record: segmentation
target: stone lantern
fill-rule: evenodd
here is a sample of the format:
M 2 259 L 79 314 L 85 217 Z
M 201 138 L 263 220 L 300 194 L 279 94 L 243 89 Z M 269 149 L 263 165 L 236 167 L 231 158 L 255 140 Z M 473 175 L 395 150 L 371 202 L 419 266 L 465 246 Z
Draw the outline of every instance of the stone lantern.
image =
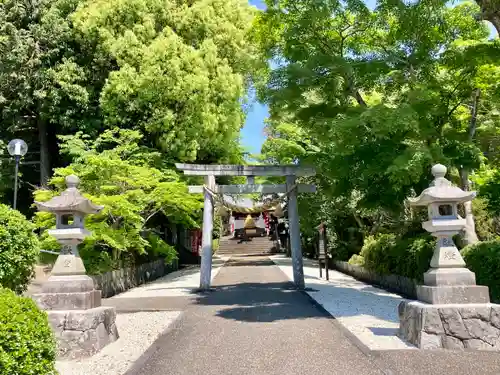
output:
M 465 263 L 452 238 L 466 227 L 466 221 L 458 215 L 458 204 L 471 201 L 477 193 L 465 191 L 453 185 L 445 177 L 447 170 L 445 166 L 438 164 L 431 169 L 435 178 L 431 186 L 423 191 L 419 197 L 409 200 L 411 206 L 428 206 L 429 220 L 423 223 L 422 227 L 437 238 L 436 247 L 430 263 L 431 268 L 424 274 L 424 286 L 418 286 L 417 291 L 419 300 L 430 303 L 480 303 L 489 302 L 488 287 L 476 286 L 475 274 L 465 267 Z
M 89 200 L 81 195 L 78 189 L 79 180 L 77 176 L 71 175 L 66 178 L 67 189 L 59 195 L 46 202 L 34 202 L 40 211 L 50 212 L 56 214 L 56 229 L 47 231 L 61 244 L 61 251 L 55 263 L 48 280 L 42 286 L 42 293 L 33 295 L 33 298 L 41 308 L 47 311 L 51 325 L 58 340 L 58 353 L 60 357 L 78 358 L 93 355 L 109 343 L 118 339 L 118 334 L 115 322 L 116 314 L 114 307 L 101 307 L 101 291 L 95 289 L 93 279 L 87 275 L 83 262 L 79 255 L 78 246 L 85 238 L 91 234 L 84 226 L 84 219 L 86 215 L 99 213 L 104 207 L 95 205 Z
M 436 245 L 430 264 L 431 268 L 424 274 L 424 285 L 417 285 L 417 297 L 419 301 L 403 302 L 399 305 L 400 335 L 409 342 L 421 348 L 429 349 L 434 348 L 461 349 L 465 348 L 480 349 L 500 349 L 500 340 L 496 340 L 500 335 L 500 306 L 490 304 L 488 287 L 476 285 L 475 274 L 467 269 L 464 261 L 453 240 L 453 236 L 465 228 L 466 221 L 458 215 L 458 204 L 471 201 L 477 193 L 464 191 L 455 186 L 445 178 L 447 170 L 445 166 L 438 164 L 431 169 L 434 179 L 429 188 L 425 189 L 418 198 L 410 198 L 409 203 L 413 206 L 428 206 L 428 221 L 423 223 L 422 227 L 437 238 Z

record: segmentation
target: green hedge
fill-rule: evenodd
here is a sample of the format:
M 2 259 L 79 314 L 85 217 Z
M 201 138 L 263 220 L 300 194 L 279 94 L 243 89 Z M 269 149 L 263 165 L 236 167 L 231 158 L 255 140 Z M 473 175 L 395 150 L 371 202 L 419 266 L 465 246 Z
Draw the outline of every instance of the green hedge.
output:
M 500 240 L 495 240 L 493 241 L 480 242 L 466 247 L 461 251 L 468 268 L 476 274 L 476 280 L 477 284 L 489 286 L 491 300 L 496 302 L 500 301 Z
M 12 291 L 5 289 L 0 289 L 0 375 L 56 375 L 55 365 L 56 353 L 56 344 L 46 314 L 38 308 L 33 300 L 25 297 L 16 296 Z
M 419 280 L 423 280 L 423 273 L 427 271 L 429 267 L 435 244 L 435 239 L 428 235 L 423 235 L 412 238 L 405 238 L 399 237 L 393 234 L 379 234 L 379 235 L 367 237 L 364 245 L 361 251 L 360 255 L 353 256 L 349 262 L 353 264 L 363 265 L 366 268 L 380 274 L 395 274 Z
M 34 225 L 30 222 L 18 211 L 12 209 L 6 205 L 0 204 L 0 287 L 8 288 L 20 294 L 26 289 L 34 273 L 34 266 L 37 260 L 39 253 L 39 244 L 36 235 L 33 233 Z

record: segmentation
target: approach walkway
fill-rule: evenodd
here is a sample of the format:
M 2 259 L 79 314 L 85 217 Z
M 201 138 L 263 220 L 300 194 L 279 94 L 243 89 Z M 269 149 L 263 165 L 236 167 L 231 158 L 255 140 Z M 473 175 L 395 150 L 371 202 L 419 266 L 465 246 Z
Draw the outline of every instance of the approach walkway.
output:
M 330 282 L 319 279 L 317 266 L 314 261 L 305 260 L 306 293 L 293 289 L 291 261 L 279 255 L 223 258 L 214 256 L 213 283 L 214 291 L 202 294 L 194 293 L 199 285 L 199 268 L 193 267 L 172 273 L 160 279 L 103 301 L 105 305 L 116 306 L 118 313 L 117 321 L 121 338 L 90 359 L 79 362 L 59 362 L 58 367 L 63 375 L 318 375 L 363 375 L 367 374 L 404 375 L 500 375 L 500 354 L 492 352 L 478 352 L 422 351 L 408 346 L 394 336 L 397 325 L 397 307 L 401 297 L 370 286 L 336 271 L 330 271 Z
M 250 375 L 349 374 L 363 375 L 384 374 L 373 361 L 348 340 L 325 312 L 313 305 L 307 296 L 294 290 L 284 273 L 268 258 L 232 258 L 220 271 L 213 281 L 216 291 L 200 296 L 178 321 L 175 328 L 160 338 L 155 344 L 157 349 L 150 357 L 139 362 L 126 375 L 225 375 L 246 374 Z
M 265 257 L 233 257 L 219 271 L 214 280 L 215 291 L 196 296 L 172 329 L 155 341 L 154 350 L 144 355 L 125 375 L 232 375 L 237 374 L 260 375 L 325 375 L 329 374 L 350 375 L 378 374 L 395 375 L 461 375 L 476 374 L 487 375 L 500 374 L 500 354 L 489 352 L 466 352 L 422 351 L 414 349 L 373 351 L 317 303 L 310 296 L 322 292 L 318 299 L 330 294 L 335 296 L 335 289 L 347 298 L 357 298 L 356 293 L 365 293 L 352 277 L 350 285 L 344 279 L 342 287 L 320 281 L 311 274 L 311 265 L 306 265 L 306 272 L 310 295 L 295 290 L 289 280 L 286 262 Z M 366 306 L 360 306 L 360 315 L 368 311 Z M 382 295 L 380 303 L 387 303 L 387 298 Z M 383 311 L 383 307 L 374 306 L 375 311 Z

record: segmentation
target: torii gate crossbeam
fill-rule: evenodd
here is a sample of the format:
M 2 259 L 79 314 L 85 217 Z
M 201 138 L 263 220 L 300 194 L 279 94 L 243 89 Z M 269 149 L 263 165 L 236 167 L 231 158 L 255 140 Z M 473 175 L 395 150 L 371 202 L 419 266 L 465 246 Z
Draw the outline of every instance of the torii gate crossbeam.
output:
M 177 168 L 183 171 L 185 175 L 193 175 L 204 176 L 207 188 L 218 193 L 240 194 L 245 193 L 288 193 L 288 212 L 294 283 L 298 289 L 305 289 L 303 267 L 297 197 L 298 192 L 311 193 L 315 192 L 315 185 L 296 184 L 296 176 L 310 176 L 315 175 L 315 168 L 292 165 L 259 165 L 255 166 L 237 165 L 210 165 L 176 164 Z M 200 285 L 200 290 L 209 290 L 211 282 L 213 217 L 214 205 L 210 192 L 200 186 L 190 186 L 188 190 L 192 193 L 204 193 L 203 231 L 201 264 Z M 215 176 L 247 176 L 247 185 L 225 185 L 217 186 L 215 182 Z M 254 176 L 286 176 L 286 185 L 254 185 Z

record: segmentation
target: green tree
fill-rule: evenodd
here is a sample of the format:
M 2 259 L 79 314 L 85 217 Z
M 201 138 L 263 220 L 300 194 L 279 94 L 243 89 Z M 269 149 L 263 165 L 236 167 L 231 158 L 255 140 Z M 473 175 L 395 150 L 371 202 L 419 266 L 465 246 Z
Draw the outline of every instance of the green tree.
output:
M 242 162 L 242 149 L 239 143 L 239 133 L 245 118 L 243 106 L 250 86 L 257 85 L 267 64 L 250 33 L 256 10 L 244 0 L 177 1 L 135 0 L 92 1 L 78 0 L 44 0 L 30 4 L 19 0 L 0 0 L 0 138 L 7 140 L 15 137 L 25 139 L 31 149 L 25 160 L 36 168 L 22 168 L 23 196 L 31 185 L 46 185 L 52 168 L 65 166 L 72 160 L 59 152 L 57 136 L 82 132 L 94 139 L 106 129 L 120 128 L 140 131 L 143 135 L 142 145 L 160 150 L 165 161 L 234 162 Z M 10 170 L 1 176 L 12 175 Z M 33 174 L 40 169 L 40 177 Z
M 145 133 L 145 141 L 163 152 L 164 157 L 172 161 L 228 162 L 240 158 L 239 133 L 245 117 L 240 101 L 246 96 L 246 89 L 264 65 L 256 47 L 249 37 L 254 11 L 245 0 L 176 1 L 140 0 L 87 1 L 74 15 L 73 21 L 86 40 L 91 40 L 118 64 L 118 69 L 111 73 L 101 95 L 101 106 L 106 125 L 139 130 Z
M 82 257 L 91 273 L 107 271 L 109 267 L 115 268 L 123 265 L 123 261 L 133 262 L 141 256 L 147 255 L 152 256 L 163 255 L 172 260 L 171 250 L 159 236 L 158 232 L 165 229 L 166 222 L 180 224 L 188 228 L 198 226 L 202 204 L 198 197 L 188 193 L 187 185 L 179 180 L 176 172 L 168 169 L 160 169 L 149 166 L 160 160 L 160 154 L 139 145 L 143 136 L 136 130 L 106 130 L 96 141 L 90 141 L 80 133 L 74 136 L 65 136 L 61 149 L 71 154 L 74 160 L 68 167 L 56 169 L 50 184 L 56 188 L 52 191 L 42 190 L 35 192 L 35 201 L 48 200 L 65 188 L 64 178 L 68 175 L 75 174 L 81 179 L 81 189 L 92 202 L 105 207 L 101 213 L 88 217 L 86 225 L 93 234 L 83 242 Z M 58 249 L 59 245 L 45 231 L 55 224 L 54 216 L 49 213 L 37 212 L 35 223 L 42 231 L 42 243 L 45 249 Z M 157 250 L 167 254 L 156 254 Z
M 25 139 L 39 164 L 40 177 L 36 178 L 30 175 L 30 182 L 43 185 L 49 180 L 51 165 L 61 163 L 57 159 L 56 135 L 81 130 L 88 132 L 99 127 L 98 96 L 108 71 L 91 67 L 86 63 L 88 59 L 87 50 L 76 41 L 70 16 L 80 2 L 79 0 L 44 0 L 37 2 L 24 2 L 17 0 L 1 0 L 0 5 L 0 123 L 0 136 L 5 139 L 16 137 Z
M 289 1 L 268 1 L 268 9 L 259 18 L 257 35 L 266 56 L 284 62 L 270 74 L 268 86 L 260 94 L 270 105 L 271 120 L 280 122 L 283 117 L 296 128 L 283 132 L 284 126 L 263 147 L 263 159 L 274 160 L 277 154 L 287 154 L 298 162 L 311 163 L 318 168 L 317 184 L 323 188 L 324 199 L 305 198 L 327 209 L 326 215 L 335 215 L 333 221 L 340 222 L 345 218 L 343 228 L 353 226 L 364 236 L 394 227 L 411 218 L 404 204 L 405 198 L 428 187 L 431 163 L 442 162 L 451 166 L 451 177 L 458 183 L 464 184 L 470 171 L 478 168 L 484 160 L 484 145 L 491 144 L 498 122 L 491 110 L 498 101 L 498 81 L 486 78 L 497 74 L 498 48 L 496 42 L 488 42 L 488 27 L 475 18 L 479 7 L 467 2 L 451 9 L 440 3 L 419 2 L 410 4 L 380 1 L 372 12 L 360 1 L 342 3 L 334 1 L 318 2 L 309 0 Z M 316 221 L 325 216 L 324 210 L 316 209 Z M 306 143 L 313 146 L 313 152 L 304 152 Z M 330 201 L 335 202 L 336 207 L 332 209 Z

